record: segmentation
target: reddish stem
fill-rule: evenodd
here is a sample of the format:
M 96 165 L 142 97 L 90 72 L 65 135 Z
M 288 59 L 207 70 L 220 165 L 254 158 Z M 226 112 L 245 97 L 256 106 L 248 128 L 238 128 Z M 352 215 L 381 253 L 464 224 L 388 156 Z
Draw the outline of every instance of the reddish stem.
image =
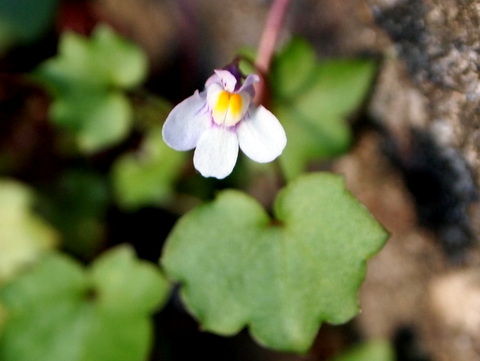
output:
M 261 78 L 260 82 L 256 84 L 256 95 L 254 100 L 256 104 L 261 104 L 264 99 L 266 87 L 265 78 L 269 71 L 271 62 L 281 28 L 283 24 L 288 6 L 291 0 L 274 0 L 268 14 L 266 23 L 259 45 L 257 57 L 255 64 Z

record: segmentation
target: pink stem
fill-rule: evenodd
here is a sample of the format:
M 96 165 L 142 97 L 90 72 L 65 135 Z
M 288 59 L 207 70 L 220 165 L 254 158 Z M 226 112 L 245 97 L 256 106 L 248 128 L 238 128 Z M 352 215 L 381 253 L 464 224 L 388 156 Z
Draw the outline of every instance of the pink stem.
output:
M 261 76 L 261 82 L 257 83 L 255 101 L 257 104 L 261 104 L 265 95 L 265 77 L 268 73 L 275 48 L 288 6 L 291 0 L 274 0 L 269 12 L 264 30 L 259 44 L 258 53 L 255 65 Z

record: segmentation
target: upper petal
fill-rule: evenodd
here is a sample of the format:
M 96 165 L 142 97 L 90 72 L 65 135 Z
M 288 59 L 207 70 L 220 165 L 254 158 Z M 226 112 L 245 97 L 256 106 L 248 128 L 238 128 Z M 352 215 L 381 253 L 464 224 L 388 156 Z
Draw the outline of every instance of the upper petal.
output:
M 162 133 L 165 143 L 175 150 L 189 150 L 195 148 L 200 137 L 205 128 L 209 127 L 210 121 L 210 117 L 207 111 L 205 91 L 199 94 L 197 90 L 192 96 L 179 103 L 169 114 L 163 126 Z
M 247 92 L 253 99 L 255 92 L 253 84 L 260 81 L 259 75 L 255 74 L 249 74 L 238 91 L 239 92 Z
M 214 73 L 209 77 L 205 83 L 205 88 L 213 84 L 216 84 L 221 85 L 221 80 L 218 74 Z
M 238 140 L 235 133 L 223 127 L 212 126 L 205 131 L 200 138 L 194 153 L 194 167 L 205 177 L 214 177 L 219 179 L 223 179 L 231 173 L 235 165 L 238 155 Z
M 227 70 L 214 70 L 216 75 L 218 76 L 218 80 L 225 90 L 231 93 L 234 92 L 237 81 L 236 77 L 230 72 Z M 207 85 L 209 85 L 207 80 L 206 86 Z
M 262 106 L 251 109 L 249 118 L 244 119 L 238 126 L 237 133 L 240 147 L 245 154 L 253 160 L 262 163 L 269 162 L 273 160 L 281 154 L 286 145 L 287 141 L 285 132 L 282 126 L 276 117 L 268 110 Z

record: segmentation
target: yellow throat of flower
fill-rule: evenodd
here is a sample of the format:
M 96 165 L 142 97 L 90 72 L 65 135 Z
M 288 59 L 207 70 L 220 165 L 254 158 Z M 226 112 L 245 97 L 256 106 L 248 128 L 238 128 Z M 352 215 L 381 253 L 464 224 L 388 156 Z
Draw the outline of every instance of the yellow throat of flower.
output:
M 216 100 L 214 103 L 212 114 L 215 123 L 219 125 L 232 126 L 236 125 L 243 117 L 245 113 L 249 103 L 249 97 L 247 93 L 243 94 L 239 93 L 230 93 L 226 91 L 219 91 Z

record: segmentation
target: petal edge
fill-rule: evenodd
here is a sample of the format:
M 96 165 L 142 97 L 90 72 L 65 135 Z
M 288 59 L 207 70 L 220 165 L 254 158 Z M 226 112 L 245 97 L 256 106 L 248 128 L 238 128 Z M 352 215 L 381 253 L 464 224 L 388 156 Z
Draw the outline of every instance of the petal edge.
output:
M 205 131 L 199 140 L 194 153 L 194 167 L 205 177 L 214 177 L 219 179 L 223 179 L 231 173 L 236 163 L 238 155 L 238 140 L 235 133 L 225 128 L 215 126 Z
M 272 161 L 280 155 L 285 147 L 287 142 L 286 134 L 282 126 L 276 117 L 268 110 L 264 106 L 260 106 L 251 110 L 250 118 L 242 120 L 237 130 L 240 148 L 248 157 L 257 162 L 264 163 Z
M 184 100 L 173 108 L 166 119 L 162 129 L 162 135 L 164 140 L 167 145 L 176 150 L 183 151 L 190 150 L 196 147 L 198 141 L 201 135 L 208 125 L 210 121 L 210 117 L 206 110 L 206 105 L 205 92 L 199 93 L 197 90 L 193 95 Z

